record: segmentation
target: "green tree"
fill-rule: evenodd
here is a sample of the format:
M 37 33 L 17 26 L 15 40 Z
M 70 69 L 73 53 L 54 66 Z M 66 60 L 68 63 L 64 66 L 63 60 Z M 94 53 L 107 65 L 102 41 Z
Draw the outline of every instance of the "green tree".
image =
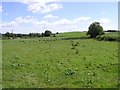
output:
M 14 39 L 16 36 L 16 34 L 10 33 L 10 37 L 12 37 Z
M 29 33 L 28 36 L 31 37 L 34 35 L 31 33 Z
M 44 34 L 45 36 L 46 37 L 51 35 L 53 33 L 51 31 L 47 30 L 46 30 Z
M 10 37 L 12 35 L 8 32 L 6 32 L 5 35 L 6 37 Z
M 99 22 L 95 22 L 91 24 L 88 29 L 89 29 L 87 33 L 88 36 L 89 34 L 91 38 L 95 38 L 97 35 L 101 35 L 105 33 L 104 32 L 102 26 L 101 27 Z
M 44 37 L 44 33 L 42 33 L 41 36 Z

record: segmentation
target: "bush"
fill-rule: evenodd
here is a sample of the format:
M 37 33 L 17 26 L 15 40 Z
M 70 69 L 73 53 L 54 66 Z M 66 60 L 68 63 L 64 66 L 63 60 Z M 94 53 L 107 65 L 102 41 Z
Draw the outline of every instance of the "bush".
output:
M 119 41 L 119 38 L 114 36 L 102 36 L 100 35 L 95 38 L 100 41 L 102 40 L 107 41 Z
M 104 36 L 104 40 L 107 41 L 117 41 L 117 38 L 116 37 Z

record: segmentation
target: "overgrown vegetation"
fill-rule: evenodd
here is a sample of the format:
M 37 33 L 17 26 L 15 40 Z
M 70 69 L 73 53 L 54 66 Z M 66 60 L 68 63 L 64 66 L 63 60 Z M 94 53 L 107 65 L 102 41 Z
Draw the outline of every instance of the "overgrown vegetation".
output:
M 120 38 L 118 34 L 120 32 L 116 32 L 112 33 L 114 32 L 110 32 L 108 33 L 104 34 L 106 35 L 100 35 L 95 38 L 100 41 L 102 40 L 105 41 L 120 41 Z

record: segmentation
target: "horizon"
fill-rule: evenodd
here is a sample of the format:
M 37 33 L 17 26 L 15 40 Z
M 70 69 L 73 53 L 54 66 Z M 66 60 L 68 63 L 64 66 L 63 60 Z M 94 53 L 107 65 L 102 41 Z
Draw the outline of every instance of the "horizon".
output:
M 32 1 L 30 2 L 23 0 L 20 2 L 2 2 L 0 6 L 1 8 L 0 13 L 2 13 L 2 33 L 14 31 L 14 33 L 26 33 L 26 34 L 31 32 L 34 33 L 38 32 L 41 33 L 45 31 L 46 30 L 50 30 L 54 33 L 58 32 L 62 32 L 87 31 L 90 24 L 96 21 L 101 23 L 100 24 L 104 30 L 118 30 L 118 21 L 117 23 L 118 17 L 118 3 L 116 2 L 54 2 L 55 0 L 51 0 L 52 2 L 49 2 L 45 1 L 41 3 L 36 3 Z
M 8 33 L 16 34 L 28 34 L 33 33 L 37 33 L 41 34 L 45 32 L 40 32 L 42 33 L 38 32 L 31 32 L 25 33 L 21 33 L 17 32 L 19 33 L 14 33 L 14 31 L 12 29 L 11 32 Z M 58 34 L 63 33 L 68 33 L 81 32 L 88 32 L 86 31 L 72 31 L 68 32 L 70 31 L 66 32 L 59 32 L 55 31 L 57 32 L 52 32 L 52 34 L 60 33 Z M 112 31 L 119 32 L 119 30 L 110 30 Z M 102 30 L 105 32 L 110 31 L 108 30 Z M 7 33 L 7 32 L 3 33 L 0 33 L 0 34 L 4 34 Z M 46 31 L 46 30 L 45 29 L 45 31 Z M 50 30 L 49 29 L 49 31 L 50 31 Z

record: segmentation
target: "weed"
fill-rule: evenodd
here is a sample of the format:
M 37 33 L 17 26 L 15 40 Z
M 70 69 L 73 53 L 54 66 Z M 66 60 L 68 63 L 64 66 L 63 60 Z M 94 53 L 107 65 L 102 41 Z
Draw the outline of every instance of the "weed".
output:
M 78 46 L 79 44 L 79 43 L 78 41 L 75 45 L 74 43 L 74 46 Z
M 72 75 L 76 73 L 72 70 L 70 69 L 66 69 L 68 70 L 65 70 L 65 75 Z
M 86 60 L 86 57 L 84 57 L 83 60 Z
M 74 47 L 73 45 L 71 49 L 75 49 L 75 45 Z
M 79 54 L 79 50 L 76 50 L 76 54 Z

